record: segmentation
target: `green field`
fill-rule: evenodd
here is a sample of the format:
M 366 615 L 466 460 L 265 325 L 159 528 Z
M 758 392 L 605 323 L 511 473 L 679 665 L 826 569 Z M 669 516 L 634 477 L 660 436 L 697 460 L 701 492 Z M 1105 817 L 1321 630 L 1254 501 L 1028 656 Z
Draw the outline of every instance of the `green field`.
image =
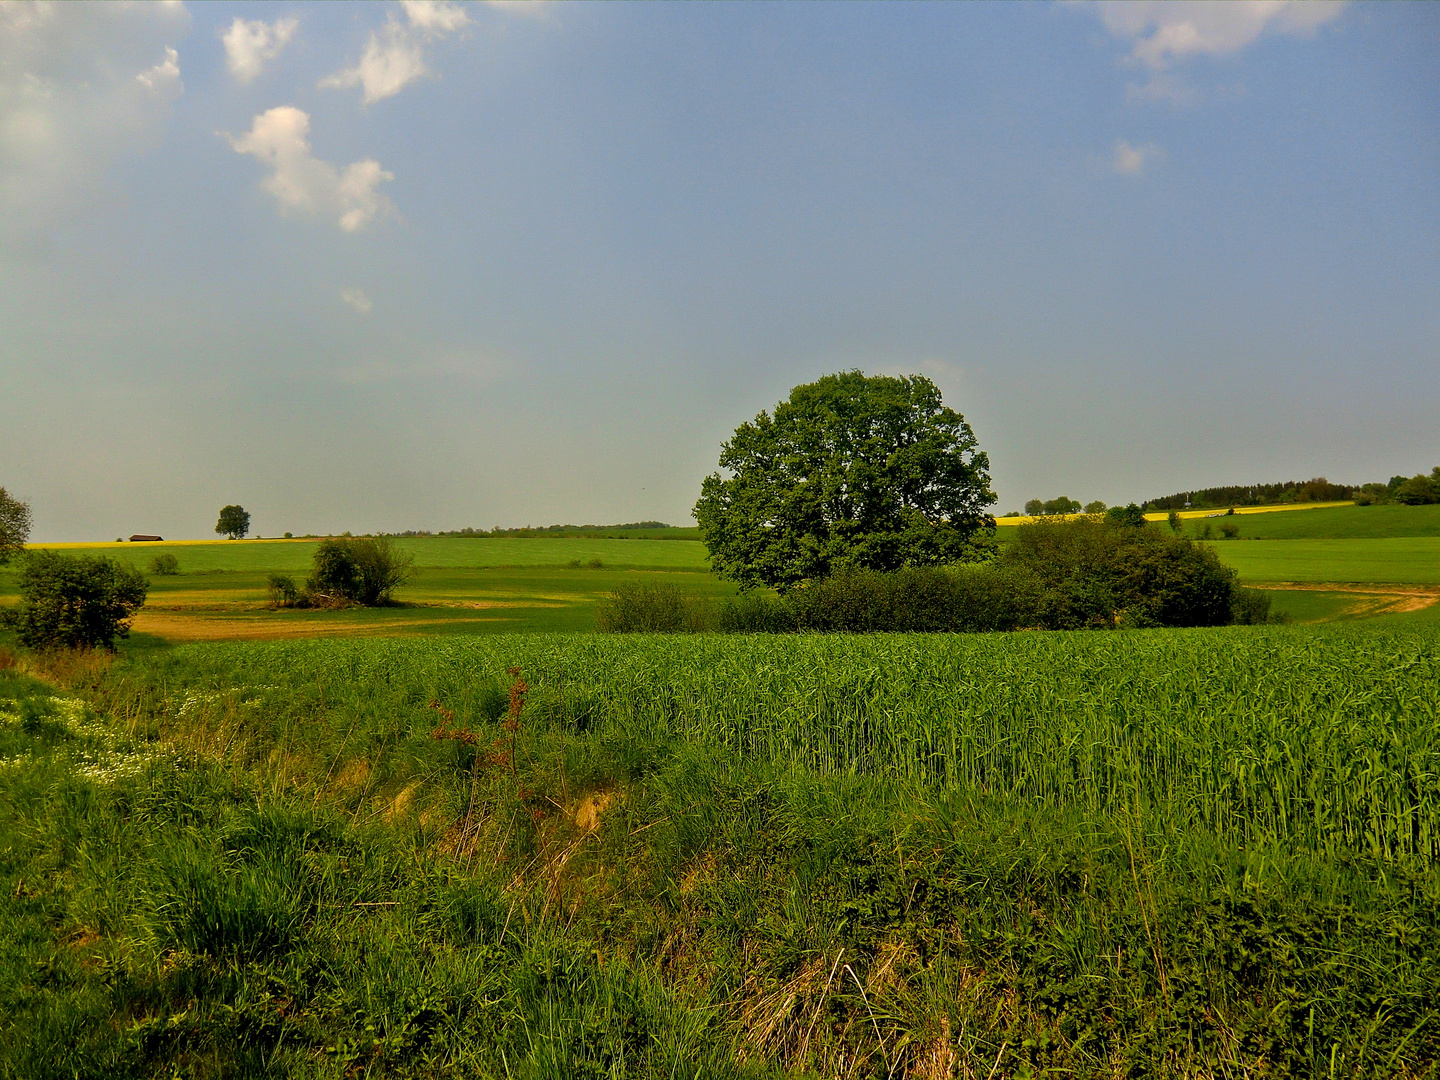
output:
M 1187 519 L 1187 534 L 1193 534 L 1196 528 L 1209 524 L 1217 528 L 1224 523 L 1237 524 L 1241 539 L 1373 539 L 1403 537 L 1440 537 L 1440 505 L 1410 506 L 1389 503 L 1387 505 L 1308 508 L 1303 507 L 1268 513 L 1238 514 L 1228 518 Z
M 1237 570 L 1242 580 L 1257 582 L 1335 582 L 1440 584 L 1440 537 L 1401 537 L 1382 539 L 1361 538 L 1342 540 L 1310 539 L 1254 541 L 1219 541 L 1213 545 L 1223 561 Z
M 66 696 L 0 665 L 0 991 L 0 1076 L 639 1077 L 1433 1076 L 1440 1056 L 1440 627 L 1386 631 L 1376 622 L 1340 626 L 962 636 L 629 637 L 542 635 L 133 647 L 113 666 L 96 656 L 37 670 L 76 689 Z M 510 666 L 532 686 L 513 732 L 503 723 Z
M 582 537 L 541 537 L 459 538 L 397 538 L 397 545 L 414 556 L 418 567 L 472 568 L 562 566 L 577 560 L 583 564 L 598 559 L 607 566 L 682 569 L 708 568 L 705 548 L 699 540 L 610 539 Z M 162 551 L 177 556 L 182 573 L 227 572 L 309 572 L 318 541 L 292 540 L 240 540 L 236 541 L 169 541 L 151 544 L 37 545 L 76 554 L 104 555 L 148 571 L 151 560 Z

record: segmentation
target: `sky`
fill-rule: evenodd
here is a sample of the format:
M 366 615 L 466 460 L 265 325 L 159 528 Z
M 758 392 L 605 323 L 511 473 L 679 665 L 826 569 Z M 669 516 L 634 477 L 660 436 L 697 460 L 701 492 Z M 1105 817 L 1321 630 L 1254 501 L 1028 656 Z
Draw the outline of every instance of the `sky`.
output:
M 0 4 L 0 486 L 32 505 L 35 541 L 210 536 L 221 505 L 243 504 L 259 535 L 661 520 L 682 525 L 733 429 L 825 373 L 926 374 L 970 423 L 989 458 L 1000 513 L 1056 496 L 1121 503 L 1204 486 L 1313 478 L 1358 484 L 1440 464 L 1440 4 L 1245 3 L 787 4 L 550 3 Z

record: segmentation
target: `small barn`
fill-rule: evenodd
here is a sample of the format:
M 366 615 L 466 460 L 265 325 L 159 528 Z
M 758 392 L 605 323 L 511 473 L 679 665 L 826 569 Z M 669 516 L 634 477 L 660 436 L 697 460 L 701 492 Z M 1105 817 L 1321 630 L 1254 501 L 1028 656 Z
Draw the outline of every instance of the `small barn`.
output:
M 144 534 L 134 534 L 129 537 L 129 541 L 134 542 L 155 542 L 162 541 L 163 537 L 158 535 Z

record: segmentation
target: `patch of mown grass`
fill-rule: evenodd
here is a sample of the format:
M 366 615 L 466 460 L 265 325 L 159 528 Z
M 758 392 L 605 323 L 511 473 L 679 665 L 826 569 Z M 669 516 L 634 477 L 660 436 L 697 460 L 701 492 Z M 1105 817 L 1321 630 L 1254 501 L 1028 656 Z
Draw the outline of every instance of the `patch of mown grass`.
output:
M 1241 540 L 1219 541 L 1213 544 L 1222 561 L 1236 570 L 1245 582 L 1324 582 L 1440 584 L 1440 537 L 1432 536 L 1386 538 Z M 1384 507 L 1357 508 L 1357 513 Z

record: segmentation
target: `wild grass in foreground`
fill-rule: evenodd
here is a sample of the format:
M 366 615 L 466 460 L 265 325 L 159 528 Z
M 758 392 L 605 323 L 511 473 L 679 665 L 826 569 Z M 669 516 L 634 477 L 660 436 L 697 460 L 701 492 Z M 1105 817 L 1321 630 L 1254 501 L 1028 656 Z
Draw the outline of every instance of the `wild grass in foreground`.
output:
M 0 938 L 0 1065 L 6 1075 L 545 1076 L 1141 1076 L 1433 1076 L 1440 1053 L 1440 879 L 1435 869 L 1440 631 L 1369 633 L 1346 629 L 1240 628 L 1202 631 L 985 637 L 711 638 L 512 637 L 185 647 L 106 667 L 98 661 L 51 671 L 89 705 L 11 672 L 0 686 L 5 765 L 0 775 L 0 887 L 16 898 Z M 531 685 L 518 725 L 506 726 L 510 666 Z

